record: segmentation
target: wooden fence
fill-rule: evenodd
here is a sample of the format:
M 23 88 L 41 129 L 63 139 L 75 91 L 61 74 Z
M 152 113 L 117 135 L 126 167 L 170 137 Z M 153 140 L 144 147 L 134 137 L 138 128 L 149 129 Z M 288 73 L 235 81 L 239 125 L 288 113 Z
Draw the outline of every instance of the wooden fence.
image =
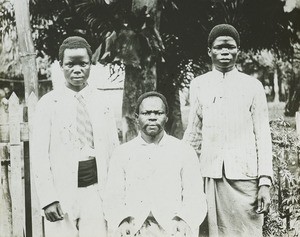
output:
M 21 105 L 17 96 L 13 93 L 9 99 L 7 107 L 1 102 L 0 109 L 0 157 L 1 163 L 0 176 L 1 180 L 0 201 L 0 237 L 5 237 L 9 236 L 18 237 L 40 237 L 44 236 L 43 226 L 42 218 L 40 214 L 40 209 L 35 189 L 35 186 L 31 179 L 30 174 L 29 143 L 30 132 L 32 117 L 38 98 L 32 93 L 29 97 L 26 105 Z

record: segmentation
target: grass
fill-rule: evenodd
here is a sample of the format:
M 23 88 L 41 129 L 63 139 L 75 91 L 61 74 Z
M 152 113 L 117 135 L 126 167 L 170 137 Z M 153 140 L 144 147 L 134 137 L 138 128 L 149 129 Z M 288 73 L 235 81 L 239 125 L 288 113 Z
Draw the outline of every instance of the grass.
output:
M 284 115 L 284 112 L 285 102 L 273 103 L 275 102 L 270 102 L 268 103 L 269 115 L 269 119 L 270 121 L 275 120 L 282 117 L 283 119 L 291 125 L 291 127 L 295 128 L 296 131 L 296 122 L 295 117 L 288 117 Z

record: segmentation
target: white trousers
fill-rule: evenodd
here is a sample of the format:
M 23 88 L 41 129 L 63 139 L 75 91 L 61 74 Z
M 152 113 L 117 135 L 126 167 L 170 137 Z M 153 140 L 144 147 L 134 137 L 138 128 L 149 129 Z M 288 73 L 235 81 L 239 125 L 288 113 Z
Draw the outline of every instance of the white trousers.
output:
M 96 185 L 92 185 L 87 187 L 82 188 L 78 188 L 77 194 L 75 198 L 76 200 L 76 205 L 73 211 L 73 215 L 71 216 L 66 213 L 63 220 L 54 222 L 50 222 L 47 220 L 45 220 L 45 237 L 107 237 L 107 229 L 105 220 L 103 215 L 102 202 Z

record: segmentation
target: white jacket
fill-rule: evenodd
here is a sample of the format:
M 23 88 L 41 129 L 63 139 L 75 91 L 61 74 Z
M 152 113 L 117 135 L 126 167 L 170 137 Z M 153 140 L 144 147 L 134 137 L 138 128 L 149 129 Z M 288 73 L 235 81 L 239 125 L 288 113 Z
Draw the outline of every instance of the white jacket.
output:
M 82 159 L 82 155 L 79 150 L 74 132 L 76 128 L 76 109 L 74 96 L 75 92 L 67 88 L 59 90 L 54 90 L 42 97 L 38 103 L 35 114 L 33 126 L 31 148 L 31 161 L 36 188 L 40 203 L 42 208 L 55 201 L 59 201 L 63 211 L 72 214 L 72 209 L 75 204 L 74 196 L 77 188 L 78 172 L 78 161 Z M 110 155 L 115 146 L 119 143 L 117 135 L 116 123 L 110 109 L 104 104 L 105 100 L 99 90 L 89 88 L 88 86 L 81 91 L 86 101 L 93 129 L 95 150 L 98 174 L 98 185 L 101 194 L 105 183 Z
M 166 134 L 165 133 L 158 145 L 152 144 L 148 144 L 139 136 L 131 141 L 118 147 L 113 154 L 110 165 L 103 205 L 105 217 L 108 222 L 108 228 L 110 233 L 114 233 L 117 229 L 121 221 L 129 216 L 134 218 L 135 226 L 135 231 L 139 230 L 146 219 L 151 212 L 159 224 L 168 234 L 172 226 L 172 219 L 177 216 L 184 220 L 191 228 L 195 236 L 198 236 L 198 229 L 204 218 L 207 210 L 206 201 L 203 190 L 203 183 L 197 156 L 194 150 L 189 146 L 183 142 Z
M 249 76 L 234 69 L 224 74 L 216 70 L 211 71 L 192 80 L 190 87 L 190 98 L 191 106 L 188 125 L 183 139 L 191 145 L 200 153 L 200 164 L 203 177 L 218 178 L 222 177 L 224 164 L 225 175 L 228 179 L 239 180 L 257 179 L 261 176 L 273 176 L 272 165 L 272 146 L 268 115 L 268 110 L 266 98 L 262 84 L 255 78 Z

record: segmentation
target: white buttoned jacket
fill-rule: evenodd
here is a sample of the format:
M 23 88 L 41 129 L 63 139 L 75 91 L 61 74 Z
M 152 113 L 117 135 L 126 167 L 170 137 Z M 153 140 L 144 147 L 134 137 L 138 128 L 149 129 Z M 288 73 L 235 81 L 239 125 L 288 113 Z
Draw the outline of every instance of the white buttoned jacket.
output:
M 78 161 L 83 159 L 84 154 L 79 149 L 76 135 L 76 98 L 74 98 L 75 92 L 65 87 L 59 90 L 55 90 L 50 92 L 41 98 L 37 105 L 33 125 L 32 137 L 30 145 L 31 151 L 31 162 L 33 169 L 33 175 L 41 207 L 42 208 L 50 204 L 55 201 L 59 201 L 64 212 L 72 213 L 72 209 L 74 205 L 75 193 L 77 188 L 78 174 Z M 105 184 L 110 156 L 115 146 L 119 144 L 116 125 L 114 117 L 109 107 L 105 105 L 105 99 L 100 91 L 91 88 L 88 86 L 81 91 L 85 100 L 93 129 L 95 151 L 91 155 L 96 157 L 98 176 L 98 186 L 101 194 Z

